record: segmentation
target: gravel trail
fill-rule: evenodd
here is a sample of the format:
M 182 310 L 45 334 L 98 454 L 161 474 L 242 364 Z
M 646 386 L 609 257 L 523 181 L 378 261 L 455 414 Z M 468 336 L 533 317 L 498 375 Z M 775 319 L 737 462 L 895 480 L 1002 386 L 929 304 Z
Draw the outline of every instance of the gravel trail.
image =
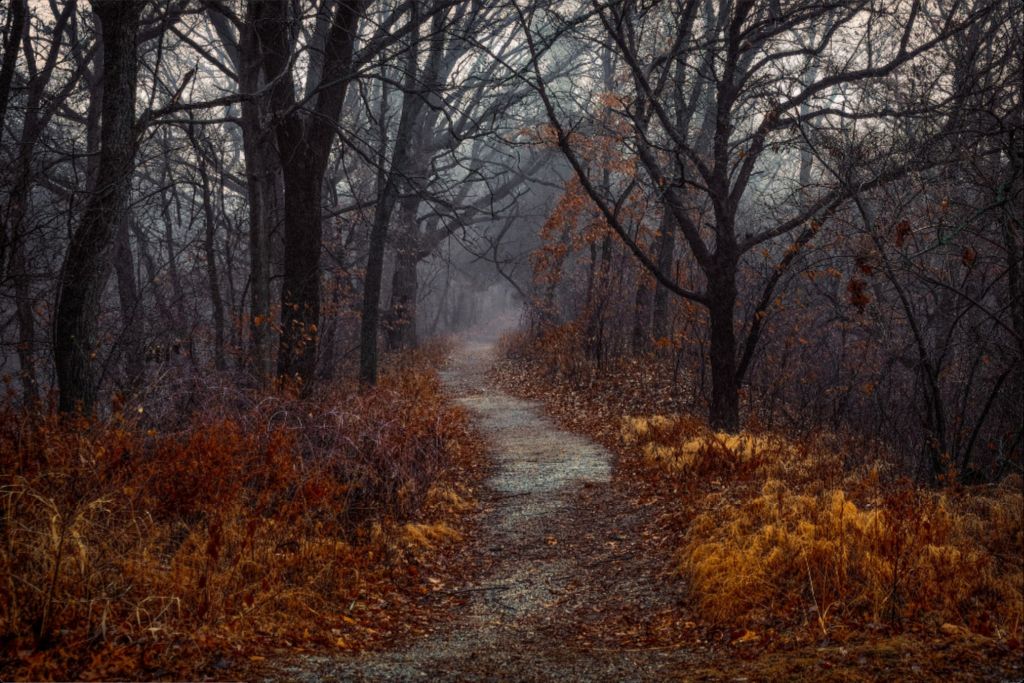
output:
M 490 344 L 470 341 L 457 349 L 441 377 L 448 391 L 469 410 L 487 440 L 494 469 L 481 496 L 483 507 L 478 543 L 484 568 L 471 584 L 455 587 L 467 600 L 429 634 L 395 649 L 347 656 L 310 657 L 281 671 L 281 676 L 292 680 L 477 681 L 582 681 L 661 680 L 679 677 L 680 653 L 662 650 L 588 646 L 578 635 L 587 622 L 658 603 L 661 596 L 652 594 L 651 577 L 624 576 L 619 560 L 632 557 L 628 536 L 637 523 L 635 512 L 611 499 L 612 454 L 599 445 L 561 429 L 543 414 L 540 403 L 514 398 L 488 385 L 485 376 L 494 356 Z
M 469 341 L 456 349 L 442 375 L 448 393 L 468 409 L 488 443 L 489 477 L 478 497 L 481 504 L 475 535 L 459 550 L 471 558 L 474 572 L 423 598 L 436 609 L 437 618 L 425 635 L 402 639 L 384 650 L 299 657 L 275 664 L 266 681 L 559 681 L 932 680 L 916 666 L 922 654 L 869 643 L 850 650 L 827 641 L 787 650 L 762 652 L 710 642 L 675 567 L 676 538 L 665 530 L 666 504 L 630 478 L 628 467 L 613 471 L 613 455 L 592 441 L 564 430 L 545 415 L 540 403 L 510 396 L 486 380 L 495 358 L 491 344 Z M 953 649 L 943 656 L 950 662 L 932 668 L 947 680 L 1018 680 L 1018 661 L 1007 667 L 1006 652 L 989 668 Z

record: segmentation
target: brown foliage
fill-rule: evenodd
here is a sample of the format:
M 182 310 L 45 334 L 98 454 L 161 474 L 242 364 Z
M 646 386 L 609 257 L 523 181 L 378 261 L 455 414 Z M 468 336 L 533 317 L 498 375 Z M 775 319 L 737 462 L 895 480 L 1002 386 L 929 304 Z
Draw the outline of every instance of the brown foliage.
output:
M 27 414 L 6 406 L 0 416 L 0 535 L 0 633 L 4 674 L 21 678 L 103 678 L 194 671 L 218 650 L 241 650 L 254 639 L 342 646 L 354 629 L 374 632 L 373 626 L 340 614 L 339 605 L 351 606 L 402 569 L 402 554 L 417 551 L 422 537 L 432 544 L 459 537 L 457 531 L 410 527 L 424 502 L 460 494 L 435 484 L 451 467 L 477 451 L 463 411 L 444 402 L 436 376 L 418 367 L 387 375 L 377 389 L 361 393 L 340 392 L 308 402 L 272 395 L 255 396 L 244 410 L 232 404 L 206 406 L 177 431 L 159 432 L 144 425 L 144 415 L 119 415 L 103 420 Z
M 1024 493 L 1016 475 L 994 487 L 930 491 L 878 476 L 882 463 L 850 470 L 844 467 L 843 443 L 818 435 L 789 440 L 780 435 L 754 434 L 727 435 L 709 433 L 689 418 L 654 417 L 625 419 L 622 434 L 625 443 L 641 447 L 646 461 L 677 476 L 700 481 L 728 479 L 723 491 L 706 493 L 679 551 L 679 564 L 706 618 L 716 623 L 754 627 L 782 622 L 808 623 L 826 635 L 834 626 L 872 624 L 902 627 L 913 624 L 962 629 L 1019 641 L 1024 625 Z
M 759 431 L 730 435 L 715 433 L 688 411 L 684 397 L 671 396 L 665 374 L 644 361 L 608 363 L 603 371 L 588 366 L 585 382 L 573 381 L 552 362 L 572 363 L 572 344 L 543 345 L 526 337 L 507 337 L 502 350 L 516 361 L 499 366 L 496 376 L 507 388 L 543 400 L 564 423 L 583 430 L 620 452 L 620 468 L 648 474 L 665 505 L 674 509 L 653 533 L 673 536 L 676 574 L 693 590 L 694 610 L 707 627 L 748 643 L 770 632 L 792 634 L 797 640 L 875 638 L 880 634 L 923 633 L 939 638 L 992 638 L 1011 649 L 1020 647 L 1024 616 L 1024 492 L 1017 474 L 994 486 L 920 488 L 900 477 L 899 460 L 881 443 L 820 430 L 799 434 Z

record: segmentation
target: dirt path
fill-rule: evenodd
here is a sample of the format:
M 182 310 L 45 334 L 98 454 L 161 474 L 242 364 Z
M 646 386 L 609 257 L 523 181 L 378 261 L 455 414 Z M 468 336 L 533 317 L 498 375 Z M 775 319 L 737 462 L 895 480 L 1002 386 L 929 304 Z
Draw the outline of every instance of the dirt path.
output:
M 511 397 L 488 385 L 485 376 L 493 358 L 490 344 L 468 342 L 455 353 L 442 378 L 449 391 L 470 410 L 487 440 L 494 468 L 482 497 L 483 508 L 478 546 L 482 568 L 474 582 L 452 590 L 466 599 L 433 632 L 398 649 L 346 657 L 314 658 L 285 674 L 298 680 L 559 680 L 644 680 L 676 678 L 685 671 L 685 652 L 638 646 L 657 615 L 676 599 L 657 575 L 658 568 L 645 565 L 637 547 L 642 506 L 626 505 L 610 484 L 613 456 L 603 447 L 559 428 L 542 413 L 540 404 Z
M 437 617 L 425 635 L 407 638 L 382 651 L 305 657 L 278 664 L 266 678 L 276 681 L 518 681 L 815 680 L 1018 680 L 1020 664 L 1001 649 L 990 667 L 982 664 L 987 655 L 969 642 L 949 650 L 950 643 L 924 649 L 901 635 L 889 640 L 832 642 L 827 639 L 764 649 L 727 645 L 737 634 L 705 627 L 673 566 L 680 533 L 677 497 L 687 493 L 659 491 L 671 482 L 638 480 L 629 466 L 616 468 L 613 454 L 594 442 L 565 430 L 545 416 L 541 403 L 512 397 L 487 381 L 494 355 L 489 343 L 466 343 L 455 352 L 442 376 L 449 393 L 469 410 L 489 444 L 490 474 L 479 496 L 482 508 L 474 526 L 477 532 L 458 552 L 473 566 L 472 577 L 423 595 L 421 604 Z M 919 664 L 929 661 L 928 674 Z

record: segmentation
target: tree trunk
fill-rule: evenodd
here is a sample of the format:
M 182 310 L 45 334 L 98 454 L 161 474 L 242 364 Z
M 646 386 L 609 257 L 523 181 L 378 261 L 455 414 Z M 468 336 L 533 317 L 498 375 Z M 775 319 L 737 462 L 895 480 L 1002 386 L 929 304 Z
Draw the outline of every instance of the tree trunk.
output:
M 29 108 L 24 118 L 19 154 L 16 163 L 16 175 L 8 197 L 7 226 L 10 232 L 9 245 L 10 255 L 9 259 L 10 277 L 14 290 L 15 304 L 15 316 L 18 326 L 18 339 L 17 348 L 23 397 L 28 404 L 38 400 L 37 381 L 35 365 L 35 326 L 34 303 L 30 281 L 31 275 L 28 263 L 26 222 L 33 181 L 32 174 L 32 159 L 39 132 L 34 111 Z
M 351 75 L 352 60 L 359 19 L 366 4 L 361 1 L 337 2 L 321 60 L 317 58 L 319 81 L 313 97 L 299 101 L 294 76 L 294 45 L 291 39 L 296 20 L 291 3 L 286 0 L 250 2 L 244 32 L 252 31 L 264 80 L 269 84 L 268 101 L 272 110 L 273 131 L 284 179 L 284 252 L 278 376 L 301 382 L 304 391 L 311 386 L 316 368 L 320 306 L 320 283 L 319 260 L 322 243 L 321 209 L 322 185 Z M 307 78 L 316 78 L 317 74 L 309 73 Z
M 416 324 L 418 289 L 417 266 L 420 259 L 419 236 L 416 221 L 419 200 L 417 196 L 413 195 L 401 202 L 399 217 L 400 224 L 405 226 L 405 233 L 401 244 L 397 245 L 386 336 L 388 349 L 392 351 L 415 348 L 418 344 Z
M 217 221 L 209 174 L 203 154 L 199 147 L 199 142 L 190 126 L 189 132 L 198 161 L 198 168 L 200 175 L 204 216 L 204 249 L 211 306 L 211 312 L 214 331 L 214 358 L 215 368 L 220 371 L 226 368 L 224 345 L 225 339 L 224 303 L 220 289 L 220 281 L 215 250 Z
M 305 155 L 295 154 L 291 163 L 284 165 L 285 196 L 284 273 L 282 292 L 282 304 L 281 333 L 278 360 L 278 376 L 308 383 L 313 379 L 316 368 L 318 331 L 320 311 L 319 262 L 322 239 L 321 212 L 321 189 L 322 173 L 301 162 Z
M 373 386 L 377 380 L 378 353 L 377 342 L 381 285 L 383 276 L 383 260 L 389 226 L 394 206 L 399 196 L 400 175 L 408 170 L 412 153 L 413 130 L 424 103 L 422 96 L 416 91 L 418 44 L 414 41 L 407 51 L 405 90 L 393 154 L 386 172 L 382 169 L 378 176 L 378 199 L 370 234 L 369 251 L 365 276 L 360 333 L 360 382 Z
M 397 190 L 394 186 L 394 174 L 390 172 L 384 186 L 380 191 L 370 234 L 369 250 L 365 274 L 360 332 L 360 382 L 371 385 L 376 384 L 378 360 L 377 337 L 380 313 L 379 308 L 384 255 L 391 210 Z
M 634 308 L 634 318 L 631 339 L 631 347 L 634 355 L 640 355 L 648 351 L 650 342 L 649 327 L 651 316 L 651 310 L 650 306 L 651 294 L 648 278 L 645 273 L 641 273 L 638 278 Z
M 159 270 L 148 247 L 146 234 L 135 221 L 129 221 L 131 232 L 134 237 L 140 260 L 140 266 L 145 268 L 147 282 L 156 282 L 159 278 Z M 158 312 L 166 329 L 175 329 L 175 315 L 165 297 L 161 287 L 152 287 L 151 292 Z
M 601 363 L 603 356 L 604 316 L 609 290 L 609 281 L 611 268 L 612 248 L 612 238 L 610 234 L 605 234 L 601 244 L 600 261 L 595 270 L 585 335 L 585 350 L 587 358 Z
M 123 217 L 128 201 L 136 148 L 136 138 L 134 109 L 137 77 L 136 44 L 140 12 L 143 3 L 130 0 L 92 0 L 93 9 L 102 26 L 102 39 L 104 46 L 102 113 L 99 171 L 96 190 L 87 203 L 79 226 L 72 236 L 62 269 L 56 302 L 53 333 L 54 358 L 60 395 L 60 409 L 66 412 L 78 409 L 88 412 L 93 410 L 98 391 L 94 365 L 97 353 L 96 332 L 101 300 L 109 275 L 111 249 L 114 233 Z
M 328 312 L 325 317 L 325 328 L 321 343 L 320 358 L 320 378 L 328 380 L 333 379 L 335 375 L 335 368 L 337 353 L 339 320 L 341 319 L 342 293 L 346 287 L 347 273 L 334 271 L 333 276 L 333 284 Z
M 207 209 L 204 238 L 204 252 L 206 263 L 211 306 L 211 312 L 214 331 L 214 361 L 216 370 L 222 370 L 226 368 L 224 347 L 225 339 L 224 305 L 220 289 L 219 275 L 216 258 L 215 242 L 216 230 L 216 224 L 212 219 L 213 209 Z
M 277 185 L 280 170 L 270 133 L 260 122 L 261 101 L 254 98 L 248 98 L 241 103 L 241 124 L 249 209 L 250 300 L 250 356 L 253 372 L 260 383 L 266 382 L 273 375 L 273 331 L 270 318 L 271 301 L 271 238 L 281 213 Z M 239 90 L 244 93 L 257 93 L 262 85 L 258 47 L 252 21 L 248 20 L 242 28 L 239 43 Z
M 1012 326 L 1017 338 L 1018 350 L 1020 354 L 1018 361 L 1024 360 L 1024 264 L 1022 264 L 1022 246 L 1018 238 L 1020 231 L 1020 217 L 1024 212 L 1021 199 L 1024 195 L 1019 186 L 1015 189 L 1008 184 L 995 190 L 993 200 L 1000 201 L 1005 193 L 1009 195 L 1007 204 L 998 220 L 1006 254 L 1008 293 L 1006 305 L 1009 310 Z M 1020 154 L 1007 154 L 1008 162 L 1001 173 L 1001 177 L 1020 179 L 1022 174 Z
M 714 430 L 735 433 L 740 428 L 739 409 L 739 384 L 737 376 L 736 349 L 736 336 L 734 326 L 734 313 L 737 297 L 735 280 L 736 266 L 730 263 L 724 265 L 720 264 L 709 273 L 708 304 L 711 331 L 710 354 L 712 381 L 712 397 L 709 420 L 711 426 Z
M 14 243 L 11 258 L 11 274 L 14 286 L 16 317 L 18 324 L 18 335 L 17 352 L 20 368 L 20 378 L 23 396 L 26 404 L 33 404 L 39 399 L 35 358 L 35 324 L 34 301 L 30 285 L 24 239 L 19 239 Z
M 400 248 L 396 253 L 395 268 L 392 281 L 391 303 L 386 337 L 389 350 L 411 349 L 417 347 L 416 310 L 418 291 L 417 272 L 418 256 L 414 249 Z
M 130 245 L 129 232 L 130 212 L 126 212 L 123 220 L 116 233 L 113 259 L 121 314 L 122 330 L 120 345 L 123 350 L 125 377 L 129 391 L 134 391 L 141 383 L 144 374 L 143 321 L 133 256 Z
M 656 242 L 656 250 L 657 266 L 659 271 L 671 277 L 673 268 L 675 244 L 675 226 L 670 212 L 666 206 Z M 653 297 L 652 314 L 652 335 L 655 340 L 667 339 L 671 335 L 669 315 L 669 290 L 659 283 L 656 287 Z
M 161 188 L 161 211 L 163 222 L 162 246 L 165 252 L 168 272 L 173 297 L 170 303 L 174 314 L 174 321 L 172 326 L 175 336 L 185 336 L 187 314 L 184 308 L 185 298 L 178 266 L 178 258 L 177 249 L 174 238 L 174 225 L 182 223 L 180 210 L 176 211 L 177 217 L 171 215 L 171 204 L 174 203 L 177 210 L 179 207 L 170 170 L 171 161 L 168 154 L 165 158 L 165 169 L 164 182 L 169 185 L 165 188 Z
M 8 14 L 8 21 L 4 38 L 4 51 L 2 61 L 0 65 L 0 143 L 2 140 L 7 107 L 9 103 L 11 86 L 16 68 L 18 54 L 27 14 L 26 7 L 26 0 L 10 0 L 10 6 Z M 3 261 L 4 252 L 0 248 L 0 262 Z

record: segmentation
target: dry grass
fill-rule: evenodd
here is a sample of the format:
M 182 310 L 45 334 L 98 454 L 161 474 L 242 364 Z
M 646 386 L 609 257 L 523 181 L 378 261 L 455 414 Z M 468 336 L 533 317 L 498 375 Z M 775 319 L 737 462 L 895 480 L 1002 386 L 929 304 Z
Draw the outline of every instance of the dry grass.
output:
M 780 618 L 806 620 L 827 633 L 833 619 L 893 624 L 922 623 L 951 630 L 959 627 L 1005 638 L 1020 639 L 1022 626 L 1024 578 L 1020 564 L 1021 493 L 1003 486 L 989 495 L 974 494 L 957 497 L 939 493 L 902 492 L 859 507 L 840 489 L 828 495 L 808 495 L 793 491 L 777 480 L 769 480 L 760 496 L 696 517 L 680 556 L 681 568 L 697 590 L 702 608 L 709 617 L 720 622 L 762 622 Z
M 624 443 L 640 445 L 645 461 L 649 464 L 662 467 L 676 474 L 699 476 L 715 473 L 751 471 L 765 464 L 767 455 L 773 453 L 788 452 L 791 447 L 783 437 L 770 434 L 744 434 L 734 435 L 711 431 L 692 418 L 657 415 L 650 417 L 626 418 L 621 433 Z
M 669 472 L 681 482 L 695 485 L 708 481 L 728 481 L 732 483 L 775 477 L 817 490 L 841 484 L 845 476 L 846 464 L 841 442 L 833 436 L 822 434 L 793 439 L 782 434 L 769 432 L 730 434 L 712 431 L 701 420 L 689 415 L 657 415 L 649 417 L 627 417 L 622 420 L 619 439 L 628 447 L 639 450 L 646 464 Z M 876 461 L 874 471 L 885 470 L 884 466 Z
M 405 542 L 415 547 L 428 549 L 449 540 L 456 541 L 461 540 L 462 534 L 443 521 L 430 524 L 420 523 L 407 523 L 402 528 L 402 537 Z
M 932 491 L 885 479 L 881 463 L 849 470 L 835 440 L 807 438 L 792 441 L 774 434 L 712 434 L 691 418 L 656 416 L 624 419 L 622 429 L 623 443 L 641 450 L 646 462 L 680 479 L 728 479 L 728 486 L 717 492 L 706 492 L 679 552 L 679 567 L 692 587 L 704 616 L 715 623 L 754 627 L 782 622 L 804 623 L 821 632 L 867 623 L 898 627 L 929 626 L 948 634 L 967 631 L 1020 641 L 1024 608 L 1024 496 L 1019 476 L 1010 477 L 998 486 Z
M 244 648 L 245 643 L 268 638 L 276 642 L 338 644 L 337 628 L 352 628 L 353 619 L 340 619 L 337 605 L 350 604 L 403 570 L 397 557 L 407 545 L 431 546 L 460 537 L 448 524 L 417 520 L 418 511 L 432 500 L 467 509 L 462 495 L 437 481 L 459 461 L 472 457 L 477 447 L 464 412 L 442 400 L 436 375 L 411 368 L 392 374 L 374 391 L 304 402 L 273 395 L 254 396 L 247 404 L 208 405 L 176 431 L 157 431 L 138 416 L 119 415 L 104 421 L 26 414 L 7 408 L 0 418 L 0 637 L 4 677 L 43 679 L 134 677 L 157 671 L 188 676 L 213 652 Z

